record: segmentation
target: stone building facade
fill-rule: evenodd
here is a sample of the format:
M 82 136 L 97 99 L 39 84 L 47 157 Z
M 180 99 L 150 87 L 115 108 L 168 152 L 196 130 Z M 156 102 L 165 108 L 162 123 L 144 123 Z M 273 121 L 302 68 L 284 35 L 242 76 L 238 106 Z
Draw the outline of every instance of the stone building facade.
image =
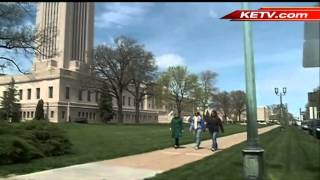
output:
M 45 116 L 52 122 L 60 122 L 73 121 L 79 118 L 85 118 L 90 122 L 101 122 L 97 101 L 99 101 L 99 93 L 91 89 L 84 88 L 80 81 L 80 76 L 88 73 L 93 60 L 93 38 L 94 32 L 93 28 L 94 18 L 94 4 L 87 2 L 80 2 L 76 3 L 70 2 L 44 2 L 38 4 L 36 24 L 41 29 L 47 29 L 44 34 L 48 37 L 53 37 L 42 46 L 45 55 L 39 55 L 34 58 L 31 73 L 24 75 L 0 75 L 0 93 L 4 93 L 12 78 L 14 78 L 16 88 L 19 93 L 18 98 L 21 105 L 21 120 L 29 120 L 34 118 L 36 107 L 38 100 L 43 99 L 44 103 Z M 155 106 L 154 98 L 146 98 L 141 105 L 141 123 L 157 123 L 159 110 Z M 124 122 L 129 123 L 134 122 L 134 111 L 133 96 L 126 91 L 123 96 Z M 116 102 L 113 99 L 113 110 L 117 110 Z M 116 121 L 116 115 L 112 121 Z

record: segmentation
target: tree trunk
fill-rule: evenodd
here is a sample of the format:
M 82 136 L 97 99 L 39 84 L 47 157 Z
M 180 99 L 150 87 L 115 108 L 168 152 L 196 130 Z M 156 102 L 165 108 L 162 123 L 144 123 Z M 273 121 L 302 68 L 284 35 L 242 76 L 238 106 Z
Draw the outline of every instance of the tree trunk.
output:
M 140 103 L 140 100 L 139 102 L 136 98 L 135 105 L 135 123 L 139 124 L 140 122 L 140 105 L 139 107 Z
M 140 103 L 142 100 L 142 98 L 140 98 L 140 83 L 137 84 L 136 82 L 135 87 L 135 123 L 139 124 L 140 123 L 139 119 L 140 121 Z
M 202 107 L 203 111 L 203 117 L 205 117 L 205 114 L 206 106 L 204 106 Z
M 118 123 L 121 123 L 122 125 L 123 121 L 123 111 L 122 100 L 123 102 L 122 96 L 122 92 L 120 89 L 119 93 L 118 102 L 117 100 L 118 108 L 118 113 L 117 111 L 118 119 Z
M 176 102 L 176 104 L 178 116 L 179 117 L 181 118 L 182 107 L 181 106 L 181 102 L 177 101 L 179 102 Z

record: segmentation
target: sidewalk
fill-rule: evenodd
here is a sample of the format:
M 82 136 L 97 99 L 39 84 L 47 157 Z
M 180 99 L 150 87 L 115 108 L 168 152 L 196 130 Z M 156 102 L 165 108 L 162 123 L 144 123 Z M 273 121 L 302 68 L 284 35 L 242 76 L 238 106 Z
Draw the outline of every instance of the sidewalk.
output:
M 193 149 L 194 144 L 183 145 L 180 149 L 169 148 L 136 155 L 127 156 L 119 158 L 71 166 L 23 175 L 7 178 L 9 180 L 63 180 L 138 180 L 153 176 L 159 173 L 173 169 L 192 162 L 196 161 L 237 144 L 238 144 L 246 140 L 246 132 L 244 132 L 218 138 L 219 150 L 215 152 L 210 151 L 211 140 L 206 140 L 201 143 L 201 149 L 197 150 Z M 275 125 L 259 129 L 259 135 L 279 126 Z

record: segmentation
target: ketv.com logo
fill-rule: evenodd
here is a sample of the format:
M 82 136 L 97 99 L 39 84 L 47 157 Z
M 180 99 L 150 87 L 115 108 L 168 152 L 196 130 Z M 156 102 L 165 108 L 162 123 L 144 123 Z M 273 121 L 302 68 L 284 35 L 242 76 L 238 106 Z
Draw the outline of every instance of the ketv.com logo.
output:
M 283 8 L 277 7 L 265 7 L 257 10 L 237 10 L 221 18 L 222 19 L 231 19 L 231 21 L 320 21 L 320 7 L 312 7 L 300 8 L 294 7 L 296 8 L 287 7 Z

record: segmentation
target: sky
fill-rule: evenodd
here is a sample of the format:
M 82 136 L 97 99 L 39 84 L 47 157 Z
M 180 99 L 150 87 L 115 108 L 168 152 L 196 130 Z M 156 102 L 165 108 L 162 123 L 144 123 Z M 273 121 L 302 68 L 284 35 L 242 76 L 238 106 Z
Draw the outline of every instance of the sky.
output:
M 243 35 L 243 22 L 234 22 L 220 18 L 236 10 L 241 9 L 241 3 L 122 3 L 104 3 L 100 2 L 95 4 L 94 45 L 105 44 L 110 44 L 115 37 L 123 35 L 136 39 L 139 43 L 144 44 L 146 49 L 154 54 L 157 64 L 161 70 L 174 65 L 185 65 L 191 73 L 199 73 L 205 70 L 211 70 L 218 73 L 217 81 L 215 85 L 220 91 L 245 90 Z M 287 93 L 283 98 L 283 102 L 288 104 L 289 111 L 298 117 L 300 107 L 303 111 L 307 100 L 307 94 L 319 85 L 319 68 L 303 68 L 302 63 L 304 22 L 252 22 L 253 43 L 256 77 L 256 84 L 257 106 L 263 106 L 279 103 L 279 96 L 275 95 L 274 88 L 287 87 Z M 262 7 L 285 6 L 312 6 L 316 3 L 249 3 L 251 9 L 258 9 Z M 31 68 L 31 61 L 22 64 L 25 69 Z

